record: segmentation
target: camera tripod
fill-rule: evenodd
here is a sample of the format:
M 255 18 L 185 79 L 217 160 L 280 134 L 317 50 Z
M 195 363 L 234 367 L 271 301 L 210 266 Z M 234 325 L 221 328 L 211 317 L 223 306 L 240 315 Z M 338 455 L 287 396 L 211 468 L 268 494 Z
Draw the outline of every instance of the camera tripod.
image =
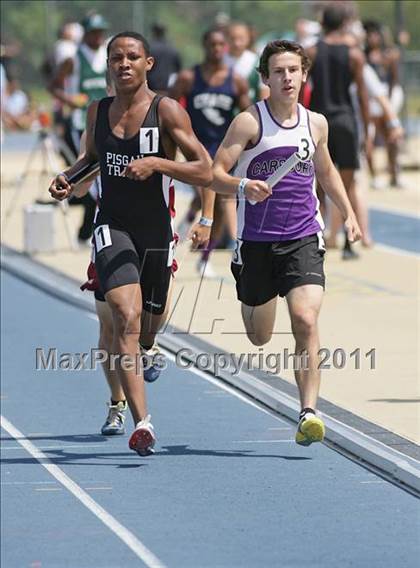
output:
M 15 209 L 26 180 L 29 174 L 33 172 L 32 165 L 38 154 L 41 156 L 41 169 L 38 173 L 38 186 L 43 195 L 45 194 L 46 188 L 52 179 L 60 170 L 56 154 L 56 147 L 58 146 L 65 156 L 70 158 L 70 162 L 75 160 L 67 146 L 47 130 L 43 128 L 38 133 L 37 140 L 30 153 L 22 173 L 18 175 L 12 185 L 14 192 L 8 207 L 5 213 L 3 224 L 3 231 L 5 231 L 12 214 Z M 68 215 L 69 211 L 69 205 L 67 201 L 57 202 L 60 208 L 63 218 L 66 233 L 68 241 L 72 250 L 76 250 L 79 248 L 77 240 Z

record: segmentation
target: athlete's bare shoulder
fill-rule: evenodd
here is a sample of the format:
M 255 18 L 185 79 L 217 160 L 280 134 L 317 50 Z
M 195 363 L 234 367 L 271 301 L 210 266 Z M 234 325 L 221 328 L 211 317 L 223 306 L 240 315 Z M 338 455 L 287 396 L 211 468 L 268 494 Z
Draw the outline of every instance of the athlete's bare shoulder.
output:
M 237 115 L 234 120 L 240 128 L 248 133 L 252 137 L 259 133 L 259 115 L 255 105 L 252 105 Z
M 238 145 L 244 148 L 249 141 L 253 143 L 259 138 L 259 121 L 257 111 L 253 105 L 240 113 L 234 118 L 230 125 L 224 140 L 221 146 L 228 147 L 234 145 Z
M 187 114 L 185 110 L 178 101 L 174 99 L 169 96 L 164 96 L 159 103 L 158 112 L 159 112 L 159 116 L 163 121 L 163 122 L 167 121 L 171 122 L 179 116 L 184 116 L 182 115 Z
M 349 48 L 349 55 L 350 63 L 354 69 L 354 67 L 360 67 L 364 65 L 365 61 L 365 56 L 363 52 L 358 45 L 350 45 Z
M 324 115 L 310 110 L 308 109 L 309 124 L 316 146 L 318 142 L 327 137 L 328 133 L 328 124 L 327 120 Z

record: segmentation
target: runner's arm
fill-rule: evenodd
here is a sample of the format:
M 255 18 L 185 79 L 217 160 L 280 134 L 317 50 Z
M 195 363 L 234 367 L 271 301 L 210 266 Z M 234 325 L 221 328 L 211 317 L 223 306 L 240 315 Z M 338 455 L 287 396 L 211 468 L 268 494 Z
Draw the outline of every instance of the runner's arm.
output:
M 241 154 L 246 147 L 248 143 L 257 137 L 259 132 L 259 122 L 254 113 L 253 107 L 248 111 L 243 112 L 236 116 L 229 127 L 224 139 L 216 154 L 213 167 L 214 182 L 212 186 L 217 193 L 232 195 L 237 194 L 239 185 L 241 178 L 230 175 L 230 172 L 238 160 Z M 249 180 L 244 189 L 247 197 L 252 200 L 261 201 L 271 194 L 271 190 L 265 182 L 258 180 Z
M 81 97 L 80 93 L 74 94 L 65 93 L 64 86 L 65 79 L 73 73 L 74 65 L 73 59 L 70 58 L 65 60 L 61 63 L 48 86 L 48 89 L 51 94 L 60 101 L 73 109 L 85 107 L 86 102 L 86 98 L 83 94 Z
M 80 182 L 74 184 L 74 188 L 72 194 L 74 196 L 79 198 L 82 197 L 88 193 L 91 186 L 94 181 L 99 174 L 99 172 L 95 172 L 84 180 Z M 79 159 L 84 157 L 86 152 L 86 131 L 84 131 L 81 137 L 80 144 L 80 149 L 79 153 L 78 158 Z
M 358 99 L 359 99 L 360 111 L 364 128 L 364 139 L 368 140 L 370 118 L 368 94 L 363 73 L 365 62 L 365 56 L 359 48 L 352 48 L 350 51 L 350 63 L 353 74 L 355 84 L 356 84 Z
M 98 101 L 93 101 L 88 109 L 87 116 L 86 141 L 86 150 L 84 155 L 78 159 L 72 166 L 56 176 L 50 184 L 49 191 L 53 198 L 61 200 L 68 198 L 73 191 L 74 185 L 69 182 L 69 178 L 79 173 L 90 165 L 98 161 L 98 157 L 94 140 Z
M 247 80 L 242 77 L 238 75 L 234 75 L 234 79 L 237 95 L 238 107 L 240 111 L 243 111 L 252 105 L 251 101 L 249 97 L 249 84 Z
M 194 77 L 192 70 L 184 70 L 179 73 L 174 84 L 171 88 L 169 92 L 169 96 L 179 101 L 183 97 L 188 96 L 192 86 Z

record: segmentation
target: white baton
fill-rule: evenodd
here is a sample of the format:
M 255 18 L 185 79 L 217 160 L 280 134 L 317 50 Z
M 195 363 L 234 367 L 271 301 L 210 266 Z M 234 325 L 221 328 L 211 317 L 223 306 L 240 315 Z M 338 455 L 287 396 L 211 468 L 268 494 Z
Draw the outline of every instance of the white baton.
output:
M 271 187 L 273 187 L 291 171 L 301 159 L 295 151 L 280 167 L 279 167 L 265 180 L 267 184 Z M 257 202 L 254 200 L 248 200 L 251 205 L 255 205 Z

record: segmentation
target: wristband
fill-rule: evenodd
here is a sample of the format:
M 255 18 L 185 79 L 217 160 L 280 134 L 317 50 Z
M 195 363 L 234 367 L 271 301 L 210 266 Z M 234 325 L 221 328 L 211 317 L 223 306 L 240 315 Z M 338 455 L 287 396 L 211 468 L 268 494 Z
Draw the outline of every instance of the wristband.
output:
M 213 224 L 213 220 L 202 216 L 199 221 L 199 224 L 207 227 L 211 227 Z
M 248 178 L 242 178 L 239 183 L 238 188 L 238 194 L 239 198 L 241 198 L 245 197 L 245 192 L 244 192 L 246 184 L 250 181 L 249 180 Z
M 399 119 L 398 118 L 394 118 L 394 119 L 388 121 L 386 124 L 387 127 L 392 129 L 393 128 L 397 128 L 401 127 L 401 123 Z

